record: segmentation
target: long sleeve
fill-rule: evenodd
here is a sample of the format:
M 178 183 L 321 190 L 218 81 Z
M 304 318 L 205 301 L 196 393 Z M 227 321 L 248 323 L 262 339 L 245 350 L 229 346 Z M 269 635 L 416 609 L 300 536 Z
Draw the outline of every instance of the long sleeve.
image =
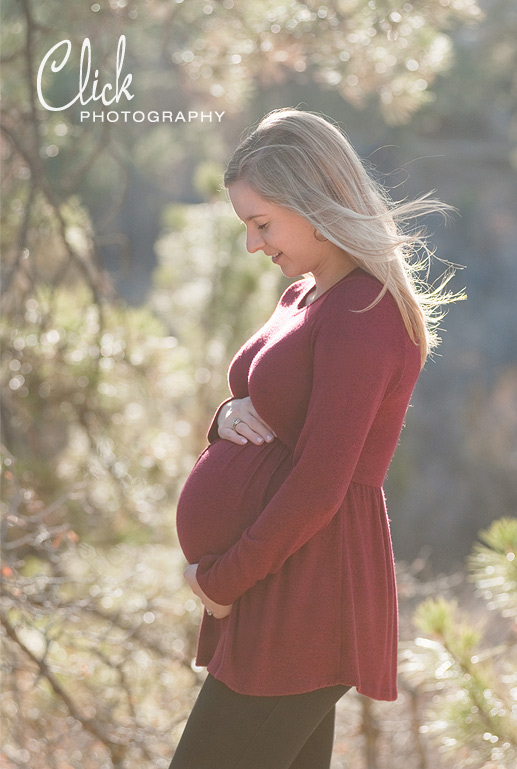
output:
M 383 300 L 373 308 L 364 312 L 355 312 L 335 294 L 327 299 L 315 319 L 311 334 L 313 374 L 311 395 L 305 421 L 294 450 L 292 471 L 256 520 L 223 555 L 207 555 L 201 558 L 196 576 L 204 592 L 219 604 L 230 604 L 259 581 L 279 570 L 287 559 L 307 543 L 315 534 L 329 523 L 343 502 L 368 435 L 386 397 L 395 389 L 403 371 L 407 342 L 401 331 L 402 324 L 392 301 Z

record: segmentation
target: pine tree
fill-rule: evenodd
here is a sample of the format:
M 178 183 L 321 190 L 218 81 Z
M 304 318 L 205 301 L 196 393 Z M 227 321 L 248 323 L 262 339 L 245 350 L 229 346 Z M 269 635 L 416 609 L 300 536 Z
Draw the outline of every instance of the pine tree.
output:
M 481 542 L 476 544 L 467 561 L 469 579 L 475 583 L 478 593 L 485 601 L 487 615 L 484 629 L 479 629 L 477 616 L 459 609 L 456 601 L 441 597 L 428 599 L 419 605 L 414 617 L 415 624 L 426 635 L 416 639 L 412 648 L 406 655 L 405 672 L 421 693 L 432 694 L 421 731 L 428 734 L 433 741 L 438 741 L 440 754 L 452 754 L 455 767 L 474 767 L 478 769 L 508 769 L 517 765 L 517 639 L 515 622 L 517 615 L 517 518 L 503 518 L 492 523 L 489 529 L 480 533 Z

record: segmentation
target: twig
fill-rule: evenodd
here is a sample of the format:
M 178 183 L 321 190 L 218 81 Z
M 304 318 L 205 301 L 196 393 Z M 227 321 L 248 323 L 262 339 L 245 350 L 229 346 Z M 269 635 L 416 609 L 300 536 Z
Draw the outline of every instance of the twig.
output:
M 418 761 L 418 769 L 428 769 L 427 756 L 421 736 L 421 731 L 422 721 L 420 713 L 419 692 L 418 688 L 409 686 L 406 682 L 403 686 L 409 697 L 409 707 L 411 722 L 411 733 L 414 745 L 414 751 Z
M 28 195 L 25 207 L 23 219 L 20 229 L 15 257 L 12 264 L 9 272 L 6 277 L 1 290 L 1 294 L 4 295 L 8 293 L 13 279 L 18 269 L 26 248 L 27 238 L 35 192 L 35 187 L 31 184 L 29 187 Z
M 378 755 L 377 746 L 377 742 L 380 731 L 377 725 L 376 719 L 374 715 L 373 704 L 372 700 L 366 697 L 361 697 L 362 715 L 362 720 L 361 731 L 365 739 L 365 751 L 366 765 L 367 769 L 377 769 L 378 765 L 377 760 Z
M 37 667 L 40 676 L 45 678 L 54 692 L 66 706 L 71 716 L 78 721 L 87 732 L 104 744 L 109 753 L 114 766 L 119 766 L 127 750 L 127 745 L 120 739 L 115 739 L 108 734 L 98 721 L 87 718 L 80 712 L 79 708 L 54 675 L 44 660 L 37 657 L 23 642 L 18 635 L 15 629 L 4 615 L 0 613 L 0 621 L 9 637 Z

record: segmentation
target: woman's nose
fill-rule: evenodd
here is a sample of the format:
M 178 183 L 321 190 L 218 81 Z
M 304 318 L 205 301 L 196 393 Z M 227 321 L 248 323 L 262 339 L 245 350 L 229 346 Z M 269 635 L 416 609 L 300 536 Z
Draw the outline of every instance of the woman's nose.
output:
M 265 245 L 264 240 L 260 232 L 249 232 L 248 230 L 246 237 L 246 247 L 249 253 L 254 253 L 259 250 Z

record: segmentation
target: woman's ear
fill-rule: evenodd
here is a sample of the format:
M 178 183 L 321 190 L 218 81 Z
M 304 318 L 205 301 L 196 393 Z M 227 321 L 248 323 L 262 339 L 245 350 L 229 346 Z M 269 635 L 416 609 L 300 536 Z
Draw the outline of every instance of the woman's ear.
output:
M 314 229 L 314 238 L 320 242 L 324 242 L 328 240 L 328 239 L 321 234 L 318 229 Z

